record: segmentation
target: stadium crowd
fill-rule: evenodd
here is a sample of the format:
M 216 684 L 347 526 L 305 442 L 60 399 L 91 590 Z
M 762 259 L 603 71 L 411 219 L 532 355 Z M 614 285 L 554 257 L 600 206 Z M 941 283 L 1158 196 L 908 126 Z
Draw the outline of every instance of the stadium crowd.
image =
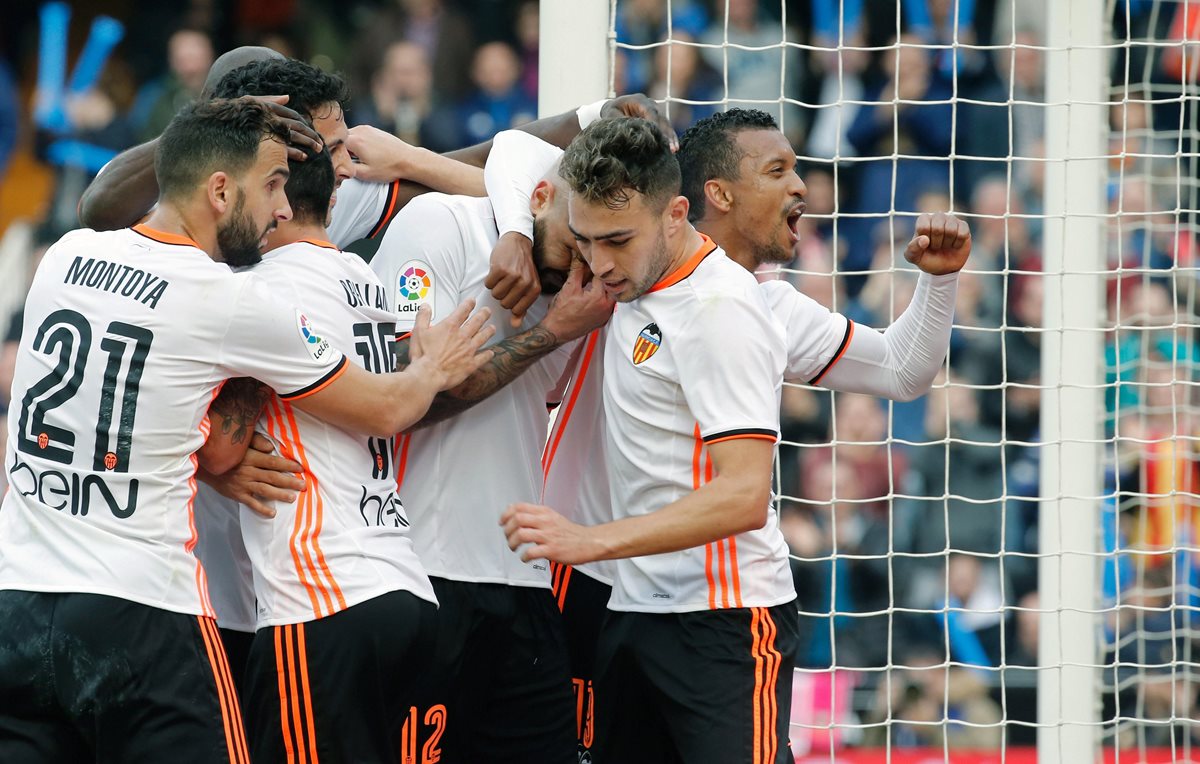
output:
M 887 327 L 909 306 L 919 273 L 901 257 L 918 214 L 954 210 L 971 224 L 974 252 L 960 279 L 948 362 L 930 394 L 904 403 L 792 384 L 784 387 L 777 494 L 802 616 L 795 665 L 808 670 L 912 665 L 913 679 L 886 688 L 865 672 L 853 711 L 864 721 L 942 718 L 945 697 L 955 719 L 988 726 L 1001 718 L 997 672 L 923 670 L 947 660 L 988 668 L 1036 665 L 1037 550 L 1043 149 L 1043 31 L 1023 0 L 905 1 L 898 14 L 894 2 L 718 0 L 621 0 L 616 7 L 617 52 L 614 91 L 670 99 L 663 111 L 677 133 L 731 105 L 762 108 L 775 117 L 799 157 L 807 204 L 790 264 L 761 268 L 760 279 L 780 278 L 862 326 Z M 38 234 L 38 252 L 78 225 L 78 202 L 104 161 L 161 133 L 180 108 L 198 99 L 216 55 L 240 44 L 262 45 L 345 76 L 351 93 L 345 123 L 368 125 L 438 154 L 462 149 L 534 119 L 537 112 L 538 4 L 495 0 L 345 0 L 338 2 L 213 3 L 194 0 L 123 18 L 137 44 L 120 47 L 96 87 L 69 105 L 66 126 L 34 125 L 16 95 L 33 52 L 6 34 L 0 70 L 0 174 L 16 145 L 20 113 L 39 159 L 54 167 L 55 181 Z M 1110 121 L 1123 159 L 1111 167 L 1109 265 L 1128 274 L 1111 280 L 1108 318 L 1123 328 L 1108 340 L 1110 468 L 1105 536 L 1110 548 L 1154 553 L 1120 557 L 1106 572 L 1106 596 L 1127 606 L 1108 623 L 1113 653 L 1146 664 L 1126 638 L 1132 623 L 1159 645 L 1191 629 L 1192 597 L 1167 619 L 1146 619 L 1138 603 L 1170 603 L 1172 584 L 1200 581 L 1200 563 L 1185 554 L 1179 566 L 1165 550 L 1200 530 L 1200 508 L 1194 505 L 1200 460 L 1175 452 L 1168 437 L 1198 434 L 1191 413 L 1200 342 L 1177 324 L 1194 323 L 1195 295 L 1173 283 L 1169 269 L 1194 266 L 1196 237 L 1172 210 L 1197 208 L 1195 198 L 1176 203 L 1175 142 L 1160 137 L 1180 120 L 1178 105 L 1141 103 L 1180 85 L 1179 62 L 1135 50 L 1112 64 L 1117 91 Z M 950 724 L 945 727 L 891 725 L 892 745 L 998 746 L 1000 728 Z M 1173 39 L 1182 33 L 1171 13 L 1149 13 L 1153 2 L 1118 3 L 1118 21 L 1134 38 Z M 1166 701 L 1141 686 L 1123 685 L 1169 715 L 1176 694 L 1191 709 L 1197 692 L 1168 683 Z M 13 319 L 0 361 L 0 391 L 9 392 L 21 322 Z M 83 158 L 52 151 L 68 139 L 99 149 Z M 723 42 L 758 48 L 783 39 L 802 47 L 724 50 Z M 1129 84 L 1126 66 L 1149 76 Z M 1008 48 L 945 48 L 951 42 Z M 637 48 L 664 40 L 669 22 L 673 44 Z M 859 743 L 879 743 L 875 727 Z

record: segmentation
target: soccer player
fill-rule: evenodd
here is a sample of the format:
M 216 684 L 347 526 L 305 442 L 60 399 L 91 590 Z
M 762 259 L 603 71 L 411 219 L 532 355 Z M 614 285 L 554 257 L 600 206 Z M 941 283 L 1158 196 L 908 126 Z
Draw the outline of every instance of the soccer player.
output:
M 908 401 L 927 391 L 945 354 L 949 339 L 957 272 L 970 252 L 969 230 L 952 216 L 923 217 L 905 254 L 929 275 L 922 275 L 911 305 L 884 334 L 861 328 L 855 333 L 845 318 L 830 312 L 783 282 L 768 282 L 760 285 L 785 333 L 788 358 L 786 380 L 878 395 Z M 730 258 L 752 271 L 761 264 L 789 259 L 805 188 L 794 172 L 795 155 L 770 115 L 754 110 L 732 109 L 701 121 L 685 134 L 679 153 L 683 188 L 691 203 L 689 213 L 699 230 L 727 246 Z M 564 397 L 566 404 L 547 445 L 545 502 L 579 524 L 592 525 L 612 520 L 605 464 L 602 396 L 604 332 L 589 336 Z M 610 591 L 612 562 L 600 561 L 578 566 L 559 566 L 556 593 L 564 618 L 577 690 L 581 691 L 580 708 L 590 705 L 590 685 L 594 664 L 595 638 Z M 499 218 L 512 231 L 530 231 L 520 205 L 540 170 L 557 157 L 557 150 L 528 136 L 502 132 L 484 174 Z M 587 717 L 581 716 L 579 727 L 581 753 L 590 745 L 594 731 Z M 705 188 L 717 201 L 705 205 Z
M 155 166 L 162 197 L 147 224 L 115 232 L 71 231 L 45 254 L 30 288 L 13 384 L 18 399 L 9 421 L 9 491 L 0 510 L 0 761 L 249 761 L 238 706 L 206 593 L 205 571 L 193 555 L 192 501 L 196 463 L 203 455 L 213 465 L 230 462 L 225 452 L 198 453 L 211 426 L 205 413 L 225 378 L 247 376 L 261 379 L 299 408 L 365 434 L 385 435 L 416 421 L 439 389 L 457 384 L 491 357 L 478 349 L 490 336 L 486 309 L 467 320 L 468 303 L 438 328 L 421 319 L 417 332 L 423 352 L 403 374 L 371 375 L 347 363 L 300 311 L 252 274 L 233 273 L 225 264 L 253 264 L 270 229 L 291 216 L 285 195 L 287 129 L 260 104 L 247 101 L 212 101 L 181 111 L 161 138 Z
M 511 554 L 496 523 L 505 506 L 514 501 L 537 501 L 541 491 L 540 457 L 548 421 L 546 397 L 563 373 L 574 341 L 608 320 L 613 307 L 596 281 L 587 286 L 566 221 L 566 185 L 552 167 L 526 203 L 535 219 L 532 249 L 543 295 L 530 308 L 525 322 L 537 321 L 564 301 L 577 306 L 572 315 L 543 318 L 520 346 L 498 351 L 490 366 L 512 382 L 464 414 L 464 406 L 443 396 L 426 417 L 445 420 L 402 437 L 399 444 L 401 469 L 398 492 L 412 516 L 414 544 L 431 577 L 440 605 L 437 640 L 430 664 L 443 679 L 448 720 L 442 746 L 445 762 L 565 762 L 574 760 L 573 703 L 565 648 L 545 563 L 524 564 Z M 371 265 L 395 297 L 397 313 L 410 319 L 419 305 L 431 305 L 435 319 L 466 296 L 495 307 L 485 282 L 499 235 L 488 198 L 427 194 L 411 201 L 388 230 Z M 498 336 L 509 340 L 519 330 L 492 315 Z M 462 389 L 462 402 L 479 398 L 476 390 Z

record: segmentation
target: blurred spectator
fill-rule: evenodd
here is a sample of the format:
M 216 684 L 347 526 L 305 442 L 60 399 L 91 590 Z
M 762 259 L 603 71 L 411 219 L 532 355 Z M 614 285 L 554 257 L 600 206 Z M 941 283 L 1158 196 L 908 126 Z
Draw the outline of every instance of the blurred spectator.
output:
M 675 33 L 682 32 L 695 39 L 702 35 L 707 23 L 707 14 L 704 7 L 696 0 L 676 0 L 671 3 L 665 3 L 660 0 L 627 0 L 616 4 L 615 21 L 616 40 L 620 43 L 638 47 L 637 49 L 623 48 L 625 92 L 646 92 L 653 78 L 654 66 L 654 51 L 667 37 L 667 10 L 671 12 L 671 30 Z
M 900 662 L 907 668 L 890 670 L 887 679 L 880 682 L 873 712 L 865 721 L 874 725 L 866 730 L 863 743 L 878 747 L 886 745 L 898 748 L 928 747 L 932 748 L 993 749 L 999 747 L 1003 738 L 1001 709 L 988 697 L 987 688 L 979 675 L 971 670 L 957 666 L 946 666 L 939 650 L 918 646 L 908 650 Z
M 12 74 L 5 60 L 0 57 L 0 181 L 4 179 L 5 172 L 16 145 L 21 114 L 16 87 Z
M 428 146 L 438 151 L 454 149 L 488 140 L 497 132 L 511 128 L 535 119 L 537 111 L 536 104 L 523 94 L 519 85 L 520 75 L 520 63 L 512 46 L 502 42 L 492 42 L 481 46 L 475 53 L 470 72 L 477 90 L 464 100 L 450 107 L 439 110 L 436 125 L 428 131 Z
M 763 110 L 773 115 L 793 145 L 802 145 L 802 113 L 798 106 L 774 103 L 784 95 L 792 96 L 800 90 L 804 72 L 798 49 L 784 45 L 787 40 L 796 41 L 796 36 L 777 19 L 766 16 L 757 0 L 728 0 L 719 4 L 716 16 L 701 37 L 701 42 L 715 46 L 703 49 L 702 56 L 714 72 L 727 72 L 727 91 L 731 106 L 742 105 Z
M 975 30 L 975 12 L 976 0 L 906 0 L 900 3 L 907 29 L 928 44 L 947 47 L 937 49 L 932 52 L 935 76 L 943 79 L 948 83 L 952 81 L 956 72 L 960 78 L 970 78 L 979 76 L 984 63 L 981 51 L 966 46 L 975 46 L 978 37 Z
M 539 49 L 540 28 L 539 5 L 537 0 L 527 0 L 518 9 L 515 27 L 515 35 L 522 69 L 521 84 L 522 91 L 527 98 L 536 103 L 538 95 Z M 617 90 L 616 93 L 624 93 L 624 90 Z
M 690 35 L 676 31 L 672 43 L 656 48 L 654 77 L 647 93 L 651 98 L 660 99 L 672 97 L 668 105 L 671 123 L 676 132 L 680 134 L 697 121 L 715 113 L 722 106 L 714 102 L 723 97 L 719 75 L 703 60 Z M 709 102 L 705 103 L 688 103 L 684 101 Z
M 140 143 L 158 137 L 179 110 L 199 97 L 214 58 L 213 46 L 209 37 L 205 32 L 193 29 L 181 29 L 170 36 L 168 43 L 168 73 L 140 88 L 128 119 Z
M 919 46 L 919 39 L 905 35 L 895 48 L 883 51 L 882 58 L 885 81 L 867 92 L 866 101 L 875 102 L 860 109 L 847 136 L 861 157 L 876 157 L 860 163 L 857 168 L 857 193 L 848 211 L 868 216 L 848 219 L 843 223 L 849 246 L 845 264 L 846 270 L 861 270 L 871 261 L 871 231 L 880 218 L 889 211 L 914 212 L 919 194 L 927 190 L 948 188 L 949 172 L 946 158 L 950 150 L 953 126 L 952 109 L 949 103 L 921 103 L 928 101 L 948 101 L 952 93 L 948 84 L 933 76 L 928 50 Z
M 351 123 L 371 125 L 394 135 L 413 145 L 423 145 L 425 122 L 433 110 L 432 74 L 424 50 L 411 42 L 398 42 L 388 47 L 379 68 L 372 77 L 370 97 L 357 99 L 352 105 Z
M 1015 615 L 1015 640 L 1009 646 L 1005 661 L 1009 666 L 1038 666 L 1039 635 L 1041 614 L 1040 609 L 1040 596 L 1035 590 L 1024 595 L 1018 600 Z
M 369 92 L 371 78 L 388 47 L 397 40 L 411 42 L 425 51 L 427 61 L 431 62 L 433 77 L 433 90 L 442 100 L 451 101 L 467 96 L 470 86 L 470 52 L 474 50 L 474 33 L 469 19 L 451 8 L 441 0 L 392 0 L 390 5 L 368 16 L 357 32 L 350 59 L 350 68 L 356 81 L 354 92 Z
M 993 333 L 973 346 L 968 372 L 975 383 L 983 386 L 978 392 L 980 419 L 982 424 L 995 430 L 997 442 L 1002 427 L 1007 441 L 1032 441 L 1040 419 L 1041 337 L 1044 286 L 1041 274 L 1028 274 L 1013 279 L 1010 290 L 1011 316 L 1003 333 Z

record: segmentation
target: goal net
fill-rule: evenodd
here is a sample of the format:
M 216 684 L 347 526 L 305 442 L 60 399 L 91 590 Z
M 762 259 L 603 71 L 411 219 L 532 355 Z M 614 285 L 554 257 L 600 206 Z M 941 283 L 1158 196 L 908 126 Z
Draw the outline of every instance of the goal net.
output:
M 792 558 L 804 635 L 793 685 L 792 748 L 802 762 L 1155 762 L 1200 759 L 1200 679 L 1194 669 L 1200 631 L 1200 421 L 1196 407 L 1199 354 L 1196 285 L 1200 1 L 1147 0 L 597 0 L 608 15 L 605 79 L 613 93 L 640 91 L 664 101 L 677 131 L 715 110 L 742 105 L 772 112 L 796 149 L 809 201 L 794 261 L 775 275 L 864 326 L 884 328 L 907 306 L 917 277 L 901 256 L 918 213 L 950 210 L 971 223 L 975 250 L 961 279 L 949 359 L 931 394 L 913 402 L 886 402 L 795 385 L 784 391 L 776 493 Z

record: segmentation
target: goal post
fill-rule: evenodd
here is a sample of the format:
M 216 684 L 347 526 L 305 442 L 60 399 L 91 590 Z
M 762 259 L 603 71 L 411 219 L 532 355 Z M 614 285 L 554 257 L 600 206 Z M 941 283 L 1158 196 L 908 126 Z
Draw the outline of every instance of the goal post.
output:
M 1096 762 L 1100 737 L 1098 558 L 1103 467 L 1104 306 L 1107 122 L 1106 93 L 1105 4 L 1103 0 L 1059 0 L 1046 3 L 1046 159 L 1044 246 L 1044 331 L 1042 335 L 1042 457 L 1039 549 L 1040 620 L 1038 690 L 1038 754 L 1041 761 Z
M 538 109 L 539 117 L 547 117 L 587 103 L 591 103 L 609 95 L 610 25 L 610 0 L 542 0 L 539 4 L 539 44 Z

